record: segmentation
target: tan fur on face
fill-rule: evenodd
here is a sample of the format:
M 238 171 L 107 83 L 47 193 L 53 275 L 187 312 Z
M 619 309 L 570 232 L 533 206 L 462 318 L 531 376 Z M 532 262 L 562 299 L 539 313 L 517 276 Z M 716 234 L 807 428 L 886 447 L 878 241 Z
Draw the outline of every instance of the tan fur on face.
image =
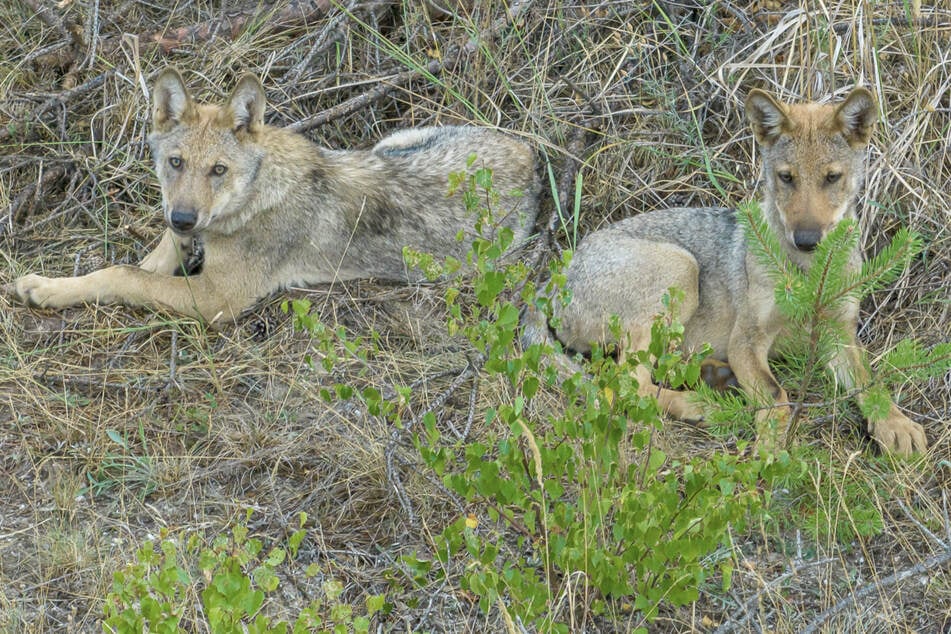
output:
M 854 216 L 852 208 L 855 196 L 864 178 L 864 152 L 854 150 L 863 149 L 868 142 L 877 113 L 874 98 L 865 88 L 857 88 L 840 104 L 781 104 L 764 92 L 753 90 L 747 98 L 747 114 L 762 152 L 764 207 L 772 212 L 770 220 L 783 241 L 788 254 L 802 266 L 808 260 L 800 253 L 813 241 L 812 247 L 843 219 Z

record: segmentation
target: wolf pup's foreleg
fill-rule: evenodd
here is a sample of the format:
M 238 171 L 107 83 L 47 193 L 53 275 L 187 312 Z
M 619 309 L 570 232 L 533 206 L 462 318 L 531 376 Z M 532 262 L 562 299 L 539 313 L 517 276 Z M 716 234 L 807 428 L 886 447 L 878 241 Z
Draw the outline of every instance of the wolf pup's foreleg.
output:
M 161 240 L 154 250 L 145 256 L 139 264 L 140 268 L 146 271 L 168 275 L 172 275 L 178 270 L 191 247 L 191 237 L 185 238 L 176 235 L 172 230 L 167 228 L 163 234 Z
M 868 432 L 882 448 L 900 455 L 908 455 L 915 451 L 924 452 L 927 447 L 927 440 L 922 426 L 910 419 L 892 402 L 887 416 L 882 420 L 876 421 L 868 420 Z M 861 404 L 865 401 L 864 389 L 871 381 L 864 357 L 864 350 L 852 335 L 829 364 L 840 384 L 847 389 L 859 388 L 855 399 Z
M 774 449 L 785 444 L 790 412 L 789 399 L 785 390 L 776 379 L 769 367 L 768 360 L 769 352 L 775 337 L 775 333 L 763 331 L 762 327 L 744 319 L 739 318 L 731 333 L 728 351 L 729 365 L 742 389 L 765 406 L 756 412 L 757 430 L 757 443 L 768 449 Z
M 24 303 L 38 307 L 57 309 L 84 303 L 121 303 L 134 306 L 147 306 L 198 317 L 210 322 L 222 316 L 231 317 L 232 305 L 237 304 L 234 309 L 239 312 L 254 299 L 232 297 L 230 302 L 209 283 L 207 276 L 179 277 L 154 273 L 129 265 L 121 265 L 102 269 L 80 277 L 62 278 L 49 278 L 33 274 L 19 278 L 15 284 L 15 292 Z

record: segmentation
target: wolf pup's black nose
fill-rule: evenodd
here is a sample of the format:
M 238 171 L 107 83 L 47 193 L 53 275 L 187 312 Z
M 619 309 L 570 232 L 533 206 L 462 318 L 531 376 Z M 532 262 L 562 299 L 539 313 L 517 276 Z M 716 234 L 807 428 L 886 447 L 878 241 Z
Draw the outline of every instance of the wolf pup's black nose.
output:
M 821 231 L 814 229 L 808 229 L 806 230 L 799 230 L 795 231 L 793 236 L 795 245 L 799 250 L 809 252 L 815 249 L 822 237 Z
M 187 232 L 193 229 L 197 222 L 197 214 L 193 211 L 189 210 L 185 211 L 179 210 L 172 210 L 170 217 L 170 224 L 173 230 L 182 233 Z

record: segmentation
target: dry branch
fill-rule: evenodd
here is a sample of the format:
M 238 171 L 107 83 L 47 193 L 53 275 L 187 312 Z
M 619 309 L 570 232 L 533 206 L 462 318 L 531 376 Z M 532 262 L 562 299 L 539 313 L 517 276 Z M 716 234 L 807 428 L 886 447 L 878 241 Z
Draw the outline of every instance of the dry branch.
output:
M 264 14 L 260 4 L 231 12 L 201 23 L 140 34 L 134 38 L 143 50 L 155 48 L 166 55 L 183 46 L 208 43 L 218 37 L 226 37 L 233 40 L 240 36 L 254 20 L 264 17 L 263 30 L 271 32 L 302 27 L 323 18 L 334 6 L 332 0 L 292 0 L 281 9 L 266 8 Z M 22 0 L 45 24 L 60 33 L 67 42 L 60 42 L 50 50 L 34 57 L 42 64 L 64 67 L 77 63 L 80 51 L 86 47 L 83 35 L 83 28 L 78 25 L 67 25 L 51 8 L 35 0 Z M 113 55 L 122 44 L 126 37 L 112 36 L 99 42 L 95 31 L 90 34 L 94 50 L 98 44 L 103 56 Z M 378 0 L 368 0 L 365 4 L 371 7 L 387 4 Z
M 80 51 L 86 48 L 83 28 L 76 24 L 68 24 L 55 13 L 52 7 L 37 0 L 23 0 L 23 4 L 28 8 L 45 24 L 60 34 L 62 40 L 52 45 L 28 55 L 27 59 L 34 60 L 41 65 L 58 68 L 68 69 L 63 77 L 61 85 L 66 89 L 72 89 L 75 85 L 75 78 L 80 58 Z
M 572 222 L 575 211 L 571 208 L 573 204 L 574 185 L 586 150 L 590 145 L 591 137 L 599 131 L 601 126 L 600 113 L 592 104 L 588 109 L 587 116 L 582 115 L 571 135 L 566 154 L 566 163 L 559 181 L 559 200 L 562 222 Z M 548 228 L 550 232 L 554 230 L 554 217 L 550 222 Z
M 356 96 L 306 119 L 301 120 L 287 127 L 298 132 L 304 132 L 354 112 L 387 96 L 396 89 L 404 86 L 415 79 L 435 76 L 445 69 L 453 67 L 462 54 L 470 52 L 475 48 L 474 40 L 470 40 L 465 46 L 453 47 L 446 51 L 440 59 L 433 60 L 421 68 L 407 70 L 391 78 L 380 78 L 381 83 L 365 93 Z M 513 2 L 505 17 L 497 20 L 480 34 L 476 41 L 483 41 L 493 39 L 504 29 L 512 24 L 532 6 L 532 0 L 521 2 Z
M 814 634 L 819 631 L 820 627 L 836 615 L 853 605 L 858 606 L 859 600 L 866 596 L 920 574 L 948 565 L 951 560 L 951 550 L 946 550 L 924 560 L 917 564 L 876 581 L 871 582 L 863 586 L 817 616 L 802 630 L 800 634 Z
M 831 557 L 811 562 L 804 562 L 776 578 L 769 581 L 764 588 L 745 601 L 741 607 L 740 614 L 736 618 L 727 620 L 716 629 L 712 634 L 728 634 L 739 631 L 756 613 L 755 609 L 763 596 L 774 591 L 786 581 L 801 573 L 804 569 L 826 565 L 835 562 Z
M 874 18 L 870 22 L 873 26 L 890 25 L 898 27 L 907 27 L 911 29 L 934 28 L 934 27 L 945 28 L 951 27 L 951 19 L 942 19 L 936 16 L 928 17 L 909 18 L 904 16 L 894 16 L 896 17 Z M 854 22 L 840 22 L 833 25 L 833 29 L 836 34 L 841 35 L 850 31 L 855 27 Z
M 289 129 L 299 132 L 305 132 L 339 118 L 353 113 L 385 97 L 397 89 L 420 77 L 424 73 L 416 69 L 406 71 L 395 76 L 389 80 L 382 80 L 377 86 L 366 92 L 346 100 L 311 117 L 301 120 L 289 125 Z M 436 75 L 446 66 L 446 62 L 451 56 L 447 55 L 441 60 L 432 60 L 425 68 L 425 74 Z
M 46 115 L 57 106 L 62 106 L 97 89 L 104 84 L 106 80 L 113 75 L 114 71 L 110 70 L 92 78 L 79 86 L 58 92 L 47 99 L 36 108 L 27 116 L 22 118 L 17 122 L 10 122 L 6 127 L 0 128 L 0 142 L 6 141 L 15 134 L 17 130 L 25 130 L 28 125 L 35 122 L 41 122 Z
M 0 224 L 0 236 L 9 228 L 18 223 L 21 219 L 25 210 L 30 208 L 35 202 L 41 198 L 49 186 L 60 179 L 66 174 L 67 168 L 73 165 L 64 163 L 53 166 L 43 171 L 36 181 L 25 187 L 21 192 L 16 195 L 10 205 L 6 220 Z
M 308 52 L 301 60 L 296 63 L 284 77 L 284 81 L 291 85 L 296 85 L 303 73 L 312 66 L 313 59 L 319 54 L 331 47 L 346 36 L 348 23 L 352 13 L 349 6 L 347 11 L 342 11 L 336 16 L 328 21 L 319 32 L 306 34 L 299 41 L 310 39 L 314 40 Z
M 81 30 L 77 28 L 69 28 L 50 6 L 42 3 L 38 0 L 23 0 L 23 2 L 43 23 L 59 32 L 64 38 L 68 38 L 76 46 L 81 48 L 83 44 L 81 36 Z
M 237 11 L 202 23 L 140 35 L 139 40 L 144 47 L 157 46 L 165 55 L 184 45 L 206 43 L 220 36 L 236 39 L 248 26 L 250 22 L 261 15 L 258 5 L 252 5 L 251 9 Z M 267 16 L 266 28 L 272 31 L 303 26 L 327 14 L 333 6 L 331 0 L 293 0 L 283 8 L 275 11 Z
M 577 210 L 573 210 L 573 194 L 575 190 L 574 184 L 577 178 L 586 148 L 589 147 L 591 136 L 601 129 L 600 112 L 592 103 L 585 113 L 581 115 L 572 131 L 565 155 L 566 159 L 561 175 L 557 183 L 557 204 L 554 205 L 546 225 L 541 228 L 542 233 L 536 243 L 529 261 L 529 266 L 533 271 L 537 269 L 548 249 L 552 249 L 561 257 L 562 247 L 554 237 L 558 224 L 573 223 L 573 215 Z
M 417 526 L 417 519 L 412 505 L 402 483 L 402 479 L 396 465 L 397 460 L 404 464 L 405 460 L 399 460 L 397 453 L 406 433 L 419 424 L 426 415 L 444 406 L 448 400 L 464 382 L 471 378 L 477 383 L 478 374 L 485 360 L 480 355 L 471 357 L 467 366 L 455 377 L 450 386 L 428 404 L 421 413 L 415 416 L 402 427 L 394 427 L 385 451 L 387 477 L 407 518 L 408 523 L 412 526 Z M 444 492 L 452 498 L 454 497 L 448 490 Z M 454 429 L 456 436 L 460 436 L 458 432 Z

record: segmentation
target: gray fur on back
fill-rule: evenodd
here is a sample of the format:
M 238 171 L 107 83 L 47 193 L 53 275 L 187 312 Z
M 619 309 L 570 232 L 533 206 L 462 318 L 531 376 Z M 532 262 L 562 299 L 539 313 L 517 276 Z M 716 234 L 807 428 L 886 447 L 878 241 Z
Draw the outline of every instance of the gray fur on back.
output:
M 648 239 L 654 242 L 667 242 L 675 244 L 689 251 L 697 261 L 700 271 L 700 301 L 699 312 L 709 313 L 711 308 L 707 303 L 711 297 L 722 297 L 725 291 L 732 297 L 744 292 L 747 281 L 743 274 L 747 248 L 742 229 L 737 222 L 735 209 L 719 207 L 699 208 L 673 208 L 644 213 L 617 222 L 605 230 L 617 230 L 632 237 Z M 704 271 L 734 271 L 734 276 L 704 275 Z M 704 236 L 704 240 L 697 240 L 698 235 Z M 690 236 L 684 235 L 687 230 Z
M 523 143 L 493 129 L 465 126 L 447 126 L 405 130 L 389 135 L 367 152 L 324 152 L 324 160 L 343 182 L 351 165 L 361 178 L 352 189 L 317 196 L 326 200 L 344 199 L 339 217 L 347 221 L 338 234 L 349 236 L 349 244 L 326 245 L 323 255 L 338 253 L 341 263 L 338 279 L 369 276 L 393 280 L 418 279 L 420 274 L 406 271 L 401 254 L 404 246 L 443 257 L 450 256 L 462 259 L 471 246 L 476 215 L 465 209 L 462 190 L 449 195 L 449 174 L 467 170 L 467 160 L 475 154 L 476 160 L 469 172 L 484 166 L 493 169 L 493 188 L 501 195 L 493 210 L 503 225 L 513 229 L 516 245 L 524 242 L 533 231 L 540 185 L 535 169 L 533 152 Z M 330 182 L 315 168 L 309 176 L 311 189 L 318 193 Z M 457 241 L 460 230 L 466 237 Z

